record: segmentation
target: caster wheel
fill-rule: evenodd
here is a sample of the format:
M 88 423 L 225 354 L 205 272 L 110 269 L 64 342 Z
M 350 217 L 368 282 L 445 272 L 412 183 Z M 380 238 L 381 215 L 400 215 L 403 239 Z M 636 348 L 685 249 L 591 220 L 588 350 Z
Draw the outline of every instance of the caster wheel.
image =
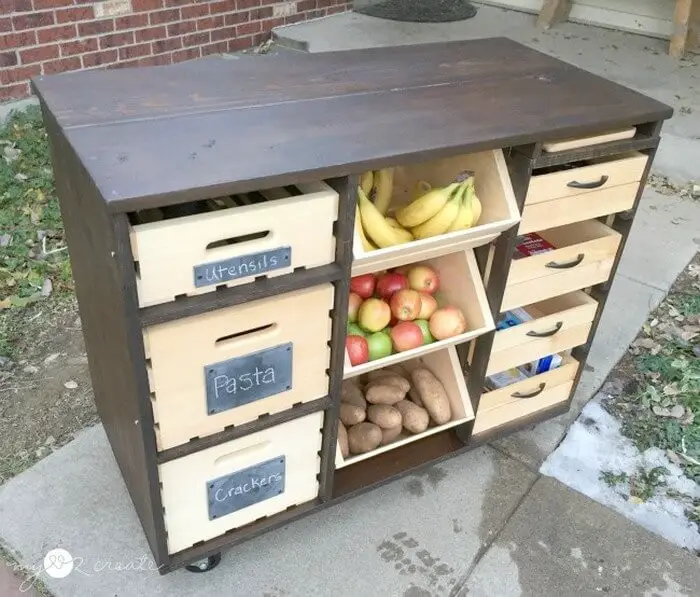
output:
M 222 554 L 218 553 L 214 555 L 196 562 L 192 564 L 185 566 L 187 570 L 194 573 L 201 573 L 209 571 L 216 567 L 221 561 L 221 555 Z

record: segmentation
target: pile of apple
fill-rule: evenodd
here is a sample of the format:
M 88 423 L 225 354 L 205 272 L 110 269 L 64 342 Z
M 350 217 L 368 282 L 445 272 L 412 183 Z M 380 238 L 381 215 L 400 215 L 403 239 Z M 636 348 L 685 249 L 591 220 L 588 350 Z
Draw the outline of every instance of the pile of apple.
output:
M 427 265 L 420 264 L 387 271 L 379 274 L 364 274 L 351 279 L 348 313 L 346 348 L 352 366 L 386 357 L 395 352 L 407 351 L 432 342 L 446 339 L 464 333 L 466 329 L 465 316 L 459 308 L 449 305 L 440 305 L 436 293 L 441 285 L 438 273 Z

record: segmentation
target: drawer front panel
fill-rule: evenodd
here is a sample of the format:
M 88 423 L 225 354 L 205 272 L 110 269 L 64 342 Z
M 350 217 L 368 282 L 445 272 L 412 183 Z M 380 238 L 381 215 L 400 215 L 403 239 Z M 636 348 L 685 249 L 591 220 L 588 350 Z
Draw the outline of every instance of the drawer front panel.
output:
M 242 526 L 312 500 L 318 496 L 318 479 L 323 419 L 324 413 L 320 412 L 159 465 L 159 472 L 169 552 L 174 553 Z

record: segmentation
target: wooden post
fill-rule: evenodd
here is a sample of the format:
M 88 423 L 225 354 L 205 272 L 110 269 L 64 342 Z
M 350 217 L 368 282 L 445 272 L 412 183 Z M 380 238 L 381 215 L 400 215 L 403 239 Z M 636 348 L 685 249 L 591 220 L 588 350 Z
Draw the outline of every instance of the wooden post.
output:
M 538 17 L 537 22 L 538 27 L 545 30 L 556 24 L 567 20 L 571 9 L 571 0 L 545 0 Z
M 675 7 L 673 21 L 673 31 L 669 46 L 669 54 L 675 58 L 679 58 L 683 56 L 686 51 L 696 51 L 700 50 L 700 2 L 691 0 L 677 0 Z

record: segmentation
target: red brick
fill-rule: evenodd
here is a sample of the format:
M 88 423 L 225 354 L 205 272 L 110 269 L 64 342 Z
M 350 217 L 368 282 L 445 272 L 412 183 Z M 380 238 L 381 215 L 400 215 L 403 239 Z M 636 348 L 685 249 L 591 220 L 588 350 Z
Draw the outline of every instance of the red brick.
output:
M 236 27 L 236 36 L 241 37 L 257 33 L 261 31 L 261 23 L 258 21 L 241 24 Z
M 173 52 L 172 56 L 172 60 L 174 63 L 197 58 L 201 57 L 201 52 L 200 48 L 196 47 L 192 47 Z
M 152 25 L 171 22 L 180 20 L 180 13 L 179 9 L 169 9 L 150 13 L 150 24 Z
M 28 82 L 9 86 L 4 86 L 0 87 L 0 100 L 17 99 L 27 97 L 30 93 L 29 86 Z
M 29 64 L 37 62 L 41 62 L 54 59 L 59 56 L 58 45 L 55 44 L 51 45 L 41 46 L 20 51 L 20 57 L 22 64 Z
M 94 17 L 93 7 L 74 7 L 56 11 L 56 19 L 58 23 L 62 23 L 83 21 L 92 20 Z
M 156 10 L 162 7 L 162 0 L 132 0 L 132 7 L 135 12 L 145 12 L 149 11 Z
M 236 35 L 236 27 L 226 27 L 211 31 L 211 42 L 234 38 Z
M 45 75 L 56 73 L 78 70 L 82 67 L 80 58 L 76 56 L 73 57 L 63 58 L 49 62 L 43 63 L 43 71 Z
M 39 27 L 44 27 L 52 25 L 55 23 L 54 13 L 49 11 L 38 12 L 16 15 L 12 17 L 14 29 L 17 31 L 27 29 L 33 29 Z
M 198 31 L 217 28 L 220 28 L 224 26 L 224 18 L 223 14 L 218 16 L 213 16 L 201 18 L 196 21 Z
M 140 64 L 138 59 L 132 59 L 134 60 L 122 61 L 121 61 L 111 66 L 110 68 L 120 69 L 123 68 L 136 67 Z
M 238 9 L 243 9 L 255 7 L 259 6 L 262 2 L 259 0 L 236 0 L 236 5 Z
M 211 14 L 216 14 L 226 12 L 231 12 L 237 9 L 236 0 L 219 0 L 221 1 L 214 2 L 210 4 L 210 10 Z
M 347 8 L 345 6 L 341 5 L 336 5 L 338 6 L 333 6 L 328 8 L 326 12 L 327 12 L 327 15 L 336 14 L 344 12 L 346 12 Z
M 102 20 L 85 23 L 80 23 L 78 26 L 78 31 L 80 36 L 88 36 L 101 34 L 110 32 L 114 30 L 114 21 L 110 19 L 108 20 Z
M 32 12 L 32 0 L 0 0 L 0 11 L 5 14 L 9 14 L 23 12 Z
M 73 0 L 33 0 L 33 6 L 34 10 L 52 9 L 61 7 L 70 6 L 73 4 Z
M 97 37 L 83 40 L 70 42 L 61 44 L 61 56 L 69 56 L 97 51 L 98 47 Z
M 118 52 L 116 49 L 112 49 L 83 55 L 82 58 L 83 68 L 89 68 L 104 65 L 114 62 L 118 59 Z
M 134 32 L 121 32 L 103 36 L 100 39 L 100 49 L 122 46 L 134 43 Z
M 299 13 L 315 9 L 317 4 L 315 0 L 304 0 L 297 2 L 296 6 L 298 14 Z
M 0 52 L 0 67 L 4 68 L 12 66 L 16 66 L 18 63 L 17 53 L 13 51 L 14 52 Z
M 164 5 L 170 7 L 175 7 L 190 4 L 194 1 L 198 1 L 196 0 L 164 0 Z
M 250 12 L 239 12 L 225 15 L 225 25 L 228 26 L 237 24 L 249 21 L 250 16 Z
M 251 21 L 263 19 L 268 18 L 272 18 L 273 10 L 271 6 L 267 6 L 261 8 L 253 9 L 249 12 Z
M 306 15 L 302 14 L 296 14 L 286 17 L 285 18 L 285 25 L 296 23 L 306 19 Z
M 205 56 L 214 53 L 226 53 L 228 50 L 228 41 L 221 41 L 214 43 L 205 45 L 201 47 L 202 55 Z
M 262 32 L 257 34 L 252 37 L 252 46 L 258 46 L 269 39 L 270 35 L 269 36 L 269 32 Z
M 204 16 L 209 15 L 210 4 L 196 4 L 189 6 L 185 6 L 181 8 L 181 18 L 185 20 Z
M 147 26 L 148 24 L 148 14 L 137 14 L 135 15 L 130 15 L 118 18 L 115 19 L 115 26 L 117 30 L 132 29 Z
M 73 39 L 76 37 L 76 29 L 75 25 L 71 24 L 69 25 L 60 25 L 38 31 L 37 34 L 39 44 L 52 43 L 60 40 Z
M 14 68 L 10 68 L 0 71 L 0 83 L 4 84 L 16 83 L 24 81 L 41 74 L 41 65 L 37 64 L 33 64 L 28 66 L 21 66 Z
M 228 51 L 233 52 L 248 48 L 253 45 L 253 38 L 249 37 L 242 38 L 232 39 L 228 41 Z
M 135 38 L 136 42 L 149 41 L 161 38 L 165 38 L 167 35 L 167 31 L 165 26 L 162 25 L 154 27 L 138 30 L 135 33 Z
M 12 22 L 10 17 L 3 17 L 5 18 L 0 18 L 0 32 L 7 32 L 12 30 Z
M 119 59 L 122 60 L 133 59 L 150 55 L 151 53 L 151 43 L 145 43 L 143 44 L 123 47 L 119 49 Z
M 277 18 L 264 20 L 262 23 L 263 31 L 269 31 L 274 28 L 280 26 L 284 24 L 284 17 L 279 17 Z
M 144 64 L 149 60 L 149 64 L 157 65 L 158 66 L 163 65 L 167 65 L 172 63 L 172 58 L 170 54 L 159 54 L 161 55 L 152 56 L 147 58 L 143 58 L 139 60 L 139 64 Z
M 196 31 L 196 21 L 185 21 L 181 22 L 172 24 L 167 26 L 168 36 L 170 37 L 187 34 Z
M 23 32 L 9 34 L 0 36 L 0 50 L 8 49 L 13 50 L 23 47 L 33 45 L 36 43 L 36 33 L 33 31 L 21 31 Z
M 152 44 L 154 54 L 159 54 L 175 50 L 182 48 L 182 38 L 172 38 L 168 39 L 155 41 Z
M 186 47 L 199 46 L 210 43 L 210 31 L 205 31 L 207 32 L 202 32 L 190 34 L 183 37 L 183 45 Z

